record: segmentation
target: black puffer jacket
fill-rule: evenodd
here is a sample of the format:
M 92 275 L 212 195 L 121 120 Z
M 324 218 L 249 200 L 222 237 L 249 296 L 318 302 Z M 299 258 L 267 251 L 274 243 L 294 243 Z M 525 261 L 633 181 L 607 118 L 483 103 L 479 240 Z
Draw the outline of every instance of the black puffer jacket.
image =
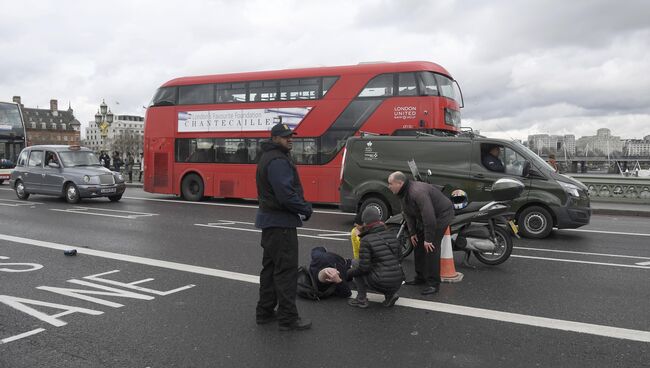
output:
M 378 223 L 360 234 L 361 238 L 358 267 L 352 269 L 348 271 L 348 277 L 353 277 L 363 275 L 367 275 L 368 282 L 371 287 L 379 292 L 388 293 L 397 291 L 404 280 L 404 274 L 402 270 L 399 258 L 399 254 L 401 250 L 394 231 L 387 230 L 383 223 Z

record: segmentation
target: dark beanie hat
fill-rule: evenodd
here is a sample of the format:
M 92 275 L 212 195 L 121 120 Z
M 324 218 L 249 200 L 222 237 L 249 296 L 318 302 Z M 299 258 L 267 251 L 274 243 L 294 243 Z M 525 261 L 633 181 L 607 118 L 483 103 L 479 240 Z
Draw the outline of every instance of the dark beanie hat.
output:
M 379 209 L 373 206 L 370 206 L 365 209 L 362 214 L 362 220 L 364 225 L 365 225 L 379 221 L 380 221 L 381 217 L 379 210 Z

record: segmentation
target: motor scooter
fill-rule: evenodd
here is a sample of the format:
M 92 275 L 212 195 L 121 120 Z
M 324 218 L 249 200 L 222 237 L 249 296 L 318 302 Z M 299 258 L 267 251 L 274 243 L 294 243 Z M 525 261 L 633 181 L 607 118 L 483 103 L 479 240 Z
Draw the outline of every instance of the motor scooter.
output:
M 491 191 L 494 201 L 488 202 L 471 202 L 464 208 L 455 211 L 455 217 L 450 225 L 452 249 L 456 251 L 464 251 L 466 255 L 463 263 L 470 267 L 469 260 L 472 253 L 481 262 L 488 265 L 497 265 L 503 263 L 510 257 L 513 247 L 512 233 L 518 237 L 518 227 L 512 220 L 507 218 L 510 207 L 508 202 L 520 196 L 525 187 L 523 183 L 513 178 L 502 178 L 493 183 Z M 397 229 L 396 236 L 401 245 L 401 258 L 406 257 L 414 250 L 403 215 L 400 213 L 389 218 L 385 223 L 389 229 Z M 418 181 L 422 179 L 418 175 L 414 175 Z

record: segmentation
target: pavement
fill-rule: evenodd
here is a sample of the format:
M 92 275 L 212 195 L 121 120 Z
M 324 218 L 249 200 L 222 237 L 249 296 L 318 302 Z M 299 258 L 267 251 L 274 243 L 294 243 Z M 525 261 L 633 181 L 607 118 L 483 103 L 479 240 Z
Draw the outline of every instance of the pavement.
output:
M 598 215 L 623 216 L 650 217 L 650 205 L 646 204 L 612 202 L 598 201 L 592 201 L 591 203 L 592 213 Z M 134 182 L 132 183 L 127 183 L 127 187 L 140 188 L 144 187 L 142 182 Z

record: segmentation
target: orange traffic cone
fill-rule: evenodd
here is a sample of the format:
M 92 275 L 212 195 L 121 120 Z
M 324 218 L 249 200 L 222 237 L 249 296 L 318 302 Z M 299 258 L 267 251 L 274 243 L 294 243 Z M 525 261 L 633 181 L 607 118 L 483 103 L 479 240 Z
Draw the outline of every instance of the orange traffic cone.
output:
M 451 241 L 450 228 L 448 227 L 446 228 L 441 244 L 440 272 L 441 282 L 447 282 L 451 283 L 460 282 L 463 278 L 463 274 L 459 272 L 456 272 L 455 267 L 453 254 Z

